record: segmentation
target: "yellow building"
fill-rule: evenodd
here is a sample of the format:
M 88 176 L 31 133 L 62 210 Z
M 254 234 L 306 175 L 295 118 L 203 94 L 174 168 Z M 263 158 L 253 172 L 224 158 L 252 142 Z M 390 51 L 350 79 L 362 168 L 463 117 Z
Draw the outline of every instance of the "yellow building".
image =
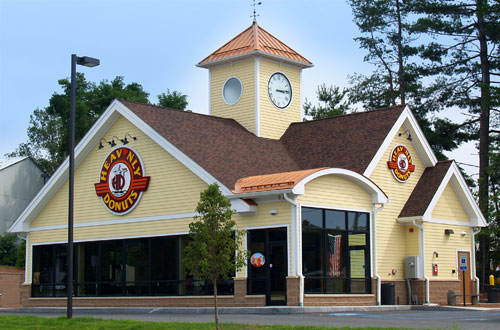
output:
M 183 255 L 189 229 L 200 194 L 209 184 L 216 183 L 231 201 L 238 228 L 247 230 L 245 244 L 254 257 L 228 281 L 218 283 L 222 306 L 305 305 L 372 305 L 384 303 L 445 303 L 449 289 L 459 293 L 465 283 L 466 294 L 476 293 L 479 282 L 475 276 L 474 243 L 476 231 L 486 224 L 455 162 L 438 162 L 408 106 L 397 106 L 302 123 L 300 99 L 301 70 L 313 66 L 309 61 L 253 22 L 252 26 L 197 64 L 210 72 L 210 116 L 121 100 L 115 100 L 77 146 L 75 153 L 75 226 L 74 306 L 204 306 L 212 304 L 209 284 L 192 277 L 184 268 Z M 23 306 L 64 306 L 66 302 L 66 261 L 68 186 L 68 164 L 66 160 L 9 231 L 27 234 L 27 254 Z M 382 287 L 390 288 L 394 283 L 395 294 L 382 297 Z

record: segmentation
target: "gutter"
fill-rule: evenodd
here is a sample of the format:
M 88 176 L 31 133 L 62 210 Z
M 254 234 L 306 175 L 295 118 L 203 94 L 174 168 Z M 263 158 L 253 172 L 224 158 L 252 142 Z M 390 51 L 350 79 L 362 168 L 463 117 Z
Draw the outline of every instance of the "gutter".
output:
M 473 229 L 475 228 L 471 228 L 472 230 L 472 251 L 471 255 L 472 259 L 473 275 L 476 282 L 476 294 L 480 295 L 480 281 L 476 274 L 476 259 L 475 254 L 476 250 L 475 245 L 475 235 L 479 233 L 482 230 L 479 228 L 476 230 Z M 478 298 L 478 303 L 479 301 L 479 296 Z
M 425 280 L 426 285 L 425 300 L 425 304 L 429 304 L 429 295 L 430 297 L 429 288 L 429 279 L 426 275 L 426 270 L 425 265 L 426 267 L 425 258 L 425 234 L 423 224 L 417 224 L 415 219 L 414 221 L 413 219 L 413 225 L 421 230 L 421 249 L 423 276 Z
M 372 231 L 372 235 L 370 235 L 371 245 L 373 248 L 373 254 L 374 258 L 373 262 L 374 268 L 374 276 L 376 277 L 377 281 L 377 298 L 376 296 L 377 301 L 377 305 L 381 305 L 381 277 L 378 273 L 378 269 L 377 246 L 376 223 L 376 216 L 378 212 L 383 210 L 384 206 L 384 204 L 382 204 L 380 208 L 375 208 L 375 204 L 373 204 L 373 208 Z
M 231 199 L 242 199 L 255 198 L 267 196 L 272 195 L 279 195 L 284 194 L 285 197 L 287 193 L 293 193 L 293 189 L 282 189 L 280 190 L 268 190 L 255 192 L 243 193 L 234 193 L 230 195 L 225 195 L 226 198 Z
M 293 236 L 297 240 L 297 244 L 294 244 L 294 251 L 293 253 L 295 261 L 295 272 L 299 278 L 299 306 L 303 308 L 304 301 L 303 303 L 304 297 L 304 278 L 301 267 L 299 267 L 299 243 L 301 236 L 300 209 L 299 205 L 297 202 L 297 196 L 290 198 L 285 192 L 283 195 L 285 200 L 292 204 L 295 208 L 295 218 L 292 223 L 292 230 Z

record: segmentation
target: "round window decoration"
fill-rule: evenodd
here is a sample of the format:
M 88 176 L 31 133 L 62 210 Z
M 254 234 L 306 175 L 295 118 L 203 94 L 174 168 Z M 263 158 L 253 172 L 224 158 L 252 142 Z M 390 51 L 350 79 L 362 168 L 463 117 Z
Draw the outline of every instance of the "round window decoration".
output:
M 112 213 L 116 215 L 124 215 L 132 211 L 138 203 L 142 195 L 148 188 L 150 177 L 145 175 L 145 168 L 141 158 L 136 150 L 130 147 L 121 147 L 113 148 L 104 161 L 99 173 L 99 182 L 95 184 L 96 193 L 101 199 L 105 207 Z
M 234 105 L 238 102 L 242 95 L 242 85 L 241 80 L 236 77 L 230 77 L 225 83 L 223 87 L 223 98 L 226 103 L 230 105 Z
M 251 256 L 250 261 L 251 265 L 258 268 L 264 266 L 265 262 L 265 258 L 263 254 L 258 252 L 256 252 Z
M 411 173 L 415 171 L 415 165 L 413 164 L 411 156 L 407 148 L 401 145 L 397 145 L 391 152 L 390 160 L 388 162 L 388 166 L 391 171 L 396 179 L 400 182 L 405 182 L 409 180 Z

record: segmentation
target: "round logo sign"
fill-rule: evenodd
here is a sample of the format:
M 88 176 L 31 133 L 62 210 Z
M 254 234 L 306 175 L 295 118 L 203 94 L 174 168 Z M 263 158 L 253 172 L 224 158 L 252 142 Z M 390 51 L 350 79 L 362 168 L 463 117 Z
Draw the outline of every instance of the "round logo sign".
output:
M 413 165 L 411 156 L 407 148 L 401 145 L 398 145 L 393 149 L 391 154 L 390 161 L 388 161 L 388 166 L 391 170 L 394 176 L 398 181 L 403 182 L 407 182 L 411 174 L 415 169 L 415 165 Z
M 103 163 L 100 174 L 100 182 L 95 184 L 96 194 L 101 197 L 102 201 L 108 210 L 114 214 L 119 215 L 123 215 L 129 213 L 137 204 L 141 196 L 143 191 L 147 190 L 150 178 L 151 177 L 145 176 L 145 170 L 142 160 L 134 148 L 121 146 L 112 150 Z
M 255 267 L 260 267 L 264 266 L 265 262 L 265 258 L 263 254 L 258 252 L 256 252 L 251 256 L 250 261 L 251 265 L 252 265 Z

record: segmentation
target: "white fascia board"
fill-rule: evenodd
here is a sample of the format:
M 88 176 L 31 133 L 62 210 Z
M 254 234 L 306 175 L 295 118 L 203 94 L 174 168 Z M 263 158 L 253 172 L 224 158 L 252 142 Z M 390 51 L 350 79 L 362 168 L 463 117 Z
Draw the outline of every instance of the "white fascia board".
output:
M 208 62 L 201 64 L 197 64 L 196 66 L 204 68 L 209 68 L 212 66 L 218 65 L 227 62 L 229 62 L 256 55 L 267 57 L 282 62 L 289 63 L 302 68 L 309 68 L 315 65 L 304 62 L 277 55 L 261 51 L 262 50 L 255 50 L 250 52 L 236 55 Z
M 370 177 L 373 172 L 401 128 L 408 129 L 413 138 L 411 142 L 416 149 L 425 167 L 432 167 L 437 163 L 437 159 L 432 150 L 432 149 L 427 141 L 423 132 L 419 126 L 417 121 L 407 105 L 389 132 L 373 158 L 363 174 L 367 177 Z
M 141 130 L 145 134 L 162 147 L 175 158 L 206 183 L 209 184 L 217 183 L 219 186 L 222 193 L 227 196 L 232 196 L 233 194 L 229 188 L 224 185 L 204 169 L 157 132 L 152 127 L 147 124 L 134 113 L 121 103 L 118 103 L 116 107 L 119 112 Z M 238 199 L 232 201 L 232 207 L 239 212 L 247 212 L 251 211 L 249 205 Z
M 401 217 L 397 218 L 397 222 L 404 225 L 409 225 L 413 224 L 413 220 L 422 222 L 423 221 L 423 217 L 421 216 L 417 216 L 415 217 Z
M 486 221 L 474 199 L 458 167 L 455 162 L 453 162 L 444 177 L 440 185 L 428 206 L 428 207 L 423 216 L 425 222 L 435 222 L 432 217 L 432 213 L 448 183 L 450 183 L 463 207 L 470 219 L 470 223 L 474 226 L 481 227 L 487 226 Z
M 296 184 L 293 189 L 293 193 L 298 195 L 305 193 L 305 185 L 310 181 L 321 176 L 328 175 L 335 175 L 340 176 L 358 185 L 372 196 L 372 203 L 384 204 L 389 202 L 387 195 L 372 181 L 368 178 L 356 172 L 340 168 L 329 168 L 314 173 L 306 177 Z
M 29 225 L 47 204 L 50 200 L 69 177 L 69 158 L 66 158 L 26 208 L 11 226 L 8 232 L 29 232 Z M 111 110 L 120 101 L 114 100 L 92 127 L 81 140 L 75 148 L 75 170 L 85 157 L 99 141 L 103 135 L 120 116 Z
M 293 193 L 293 189 L 282 189 L 280 190 L 274 190 L 264 191 L 245 193 L 226 195 L 225 196 L 232 201 L 234 199 L 245 199 L 258 198 L 262 198 L 266 196 L 276 195 L 280 195 L 286 193 Z
M 75 170 L 88 154 L 98 143 L 102 137 L 109 129 L 112 125 L 121 115 L 130 121 L 149 137 L 161 146 L 174 157 L 201 179 L 208 184 L 217 183 L 224 195 L 233 195 L 233 193 L 225 186 L 159 134 L 119 101 L 115 99 L 91 128 L 82 139 L 75 148 Z M 29 232 L 29 225 L 68 178 L 69 164 L 68 157 L 60 166 L 23 212 L 8 230 L 11 232 Z M 250 206 L 241 200 L 237 199 L 232 201 L 232 207 L 239 212 L 247 212 L 251 211 Z

